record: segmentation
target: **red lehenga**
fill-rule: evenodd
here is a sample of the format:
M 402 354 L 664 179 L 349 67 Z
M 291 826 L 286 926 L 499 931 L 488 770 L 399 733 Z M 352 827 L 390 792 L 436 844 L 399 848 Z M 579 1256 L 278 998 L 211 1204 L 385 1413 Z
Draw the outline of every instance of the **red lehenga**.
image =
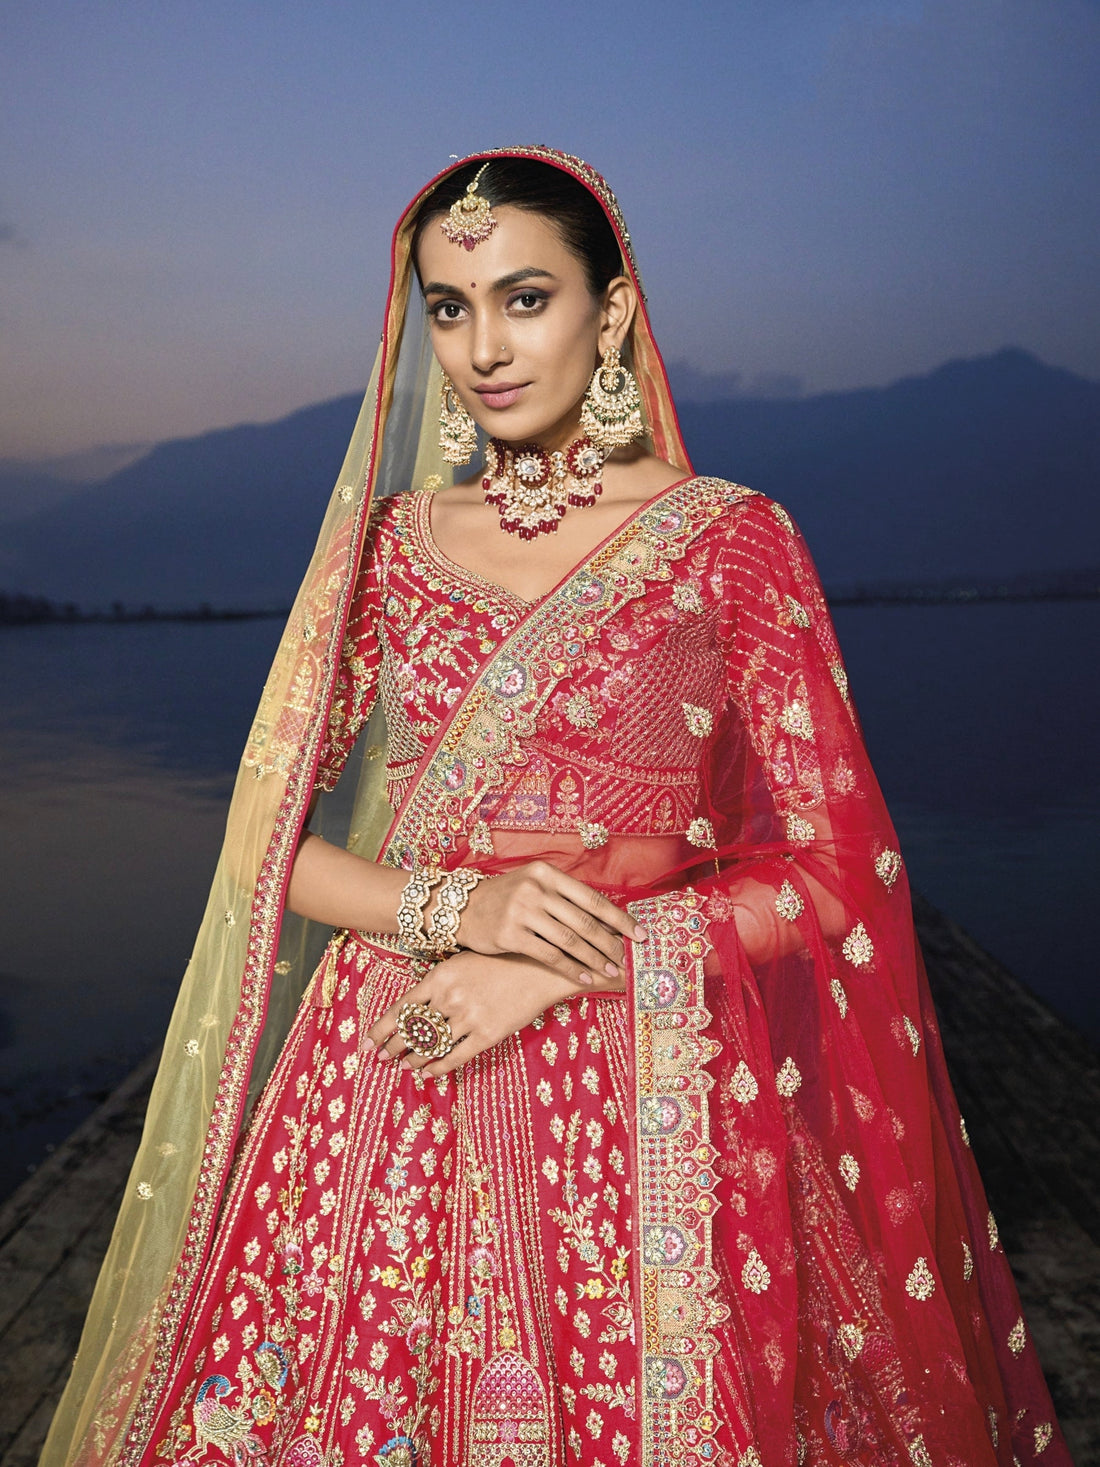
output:
M 651 936 L 633 949 L 629 994 L 578 997 L 439 1083 L 365 1059 L 359 1039 L 371 1022 L 424 971 L 389 939 L 354 932 L 335 938 L 247 1132 L 209 1262 L 142 1463 L 509 1467 L 726 1462 L 742 1467 L 841 1462 L 948 1467 L 1067 1459 L 949 1085 L 912 930 L 904 869 L 861 744 L 838 650 L 813 568 L 780 506 L 724 481 L 693 478 L 658 496 L 543 602 L 530 606 L 445 559 L 430 539 L 430 493 L 384 501 L 373 517 L 319 779 L 331 787 L 377 693 L 388 715 L 393 823 L 386 859 L 472 861 L 490 871 L 541 853 L 643 914 Z M 733 918 L 738 904 L 752 907 L 760 937 L 751 961 Z
M 705 1467 L 993 1467 L 1062 1467 L 1069 1461 L 949 1085 L 914 934 L 902 861 L 859 735 L 827 610 L 808 556 L 783 508 L 728 482 L 689 476 L 642 508 L 543 600 L 529 606 L 444 558 L 431 540 L 429 480 L 444 469 L 436 444 L 440 378 L 413 297 L 412 233 L 431 181 L 398 221 L 379 362 L 243 756 L 212 896 L 177 1002 L 137 1159 L 42 1467 Z M 492 873 L 541 856 L 632 907 L 650 934 L 629 953 L 626 994 L 576 996 L 440 1083 L 365 1058 L 363 1032 L 425 970 L 383 935 L 336 933 L 303 1000 L 300 995 L 327 938 L 284 909 L 289 869 L 315 790 L 315 819 L 360 854 L 392 864 L 469 864 Z M 627 348 L 656 455 L 691 475 L 643 297 Z M 533 146 L 504 152 L 569 172 L 601 203 L 641 292 L 626 224 L 605 181 L 581 160 Z

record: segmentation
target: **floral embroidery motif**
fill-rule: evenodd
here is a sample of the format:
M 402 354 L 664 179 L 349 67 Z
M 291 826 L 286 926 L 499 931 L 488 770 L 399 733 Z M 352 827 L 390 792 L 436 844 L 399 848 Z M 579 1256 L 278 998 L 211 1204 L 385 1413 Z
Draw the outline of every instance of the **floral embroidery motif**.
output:
M 802 897 L 789 879 L 784 881 L 775 899 L 775 909 L 778 915 L 791 922 L 796 921 L 804 909 L 804 903 Z
M 896 882 L 902 868 L 902 862 L 900 854 L 896 851 L 891 849 L 886 849 L 877 856 L 874 865 L 876 874 L 888 889 L 892 889 Z
M 761 1294 L 769 1288 L 772 1274 L 755 1248 L 750 1252 L 742 1270 L 742 1282 L 746 1288 L 755 1294 Z
M 800 1088 L 802 1081 L 801 1075 L 792 1057 L 788 1056 L 776 1074 L 776 1088 L 780 1096 L 784 1098 L 791 1098 Z
M 678 582 L 673 591 L 672 599 L 674 607 L 678 610 L 700 614 L 705 609 L 698 580 L 690 579 Z
M 849 1360 L 854 1360 L 859 1356 L 864 1344 L 864 1331 L 857 1325 L 853 1323 L 845 1323 L 838 1328 L 838 1337 L 845 1354 Z
M 588 823 L 581 826 L 579 832 L 582 843 L 587 849 L 596 849 L 606 844 L 609 838 L 609 831 L 605 825 L 597 823 Z
M 840 662 L 833 662 L 830 667 L 830 672 L 837 688 L 843 700 L 846 704 L 850 702 L 849 681 L 845 668 Z
M 848 1009 L 848 998 L 842 983 L 838 978 L 832 978 L 830 985 L 830 990 L 840 1012 L 842 1019 L 847 1017 Z
M 712 732 L 713 724 L 713 716 L 710 709 L 683 701 L 682 706 L 689 732 L 697 738 L 705 738 Z
M 570 697 L 563 706 L 563 713 L 565 717 L 574 727 L 588 729 L 596 728 L 599 723 L 599 712 L 587 697 L 578 693 Z
M 1053 1439 L 1053 1425 L 1049 1422 L 1037 1424 L 1034 1430 L 1034 1446 L 1037 1454 L 1041 1454 Z
M 712 822 L 704 817 L 697 817 L 691 821 L 686 832 L 686 837 L 690 843 L 700 848 L 713 848 L 715 844 L 715 834 Z
M 791 621 L 803 629 L 809 628 L 811 624 L 810 617 L 804 606 L 791 595 L 787 594 L 784 599 Z
M 813 824 L 806 818 L 793 813 L 787 816 L 786 826 L 787 838 L 793 844 L 799 846 L 808 845 L 816 839 L 816 830 Z
M 1010 1331 L 1007 1340 L 1007 1344 L 1012 1354 L 1017 1356 L 1021 1354 L 1025 1347 L 1027 1342 L 1025 1321 L 1020 1315 Z
M 858 922 L 852 930 L 844 940 L 842 947 L 843 956 L 856 967 L 869 965 L 873 959 L 874 953 L 873 944 L 862 922 Z
M 922 1302 L 931 1297 L 935 1290 L 935 1280 L 926 1259 L 921 1255 L 917 1260 L 906 1280 L 906 1291 L 915 1299 Z
M 849 1190 L 854 1191 L 860 1179 L 860 1167 L 855 1158 L 850 1153 L 843 1153 L 839 1159 L 838 1166 L 841 1176 Z
M 799 700 L 794 700 L 785 707 L 779 717 L 779 724 L 788 733 L 795 737 L 808 741 L 814 738 L 814 729 L 810 712 L 805 703 Z
M 999 1233 L 996 1221 L 992 1212 L 990 1210 L 987 1215 L 987 1225 L 990 1251 L 995 1251 L 999 1245 Z
M 915 1023 L 907 1014 L 902 1017 L 902 1024 L 913 1053 L 914 1057 L 918 1055 L 921 1044 L 921 1038 L 920 1033 Z
M 738 1064 L 728 1084 L 729 1093 L 741 1106 L 746 1106 L 756 1099 L 759 1089 L 757 1081 L 743 1059 Z
M 960 1113 L 959 1121 L 961 1138 L 966 1146 L 970 1148 L 970 1140 L 966 1124 L 964 1117 Z
M 974 1265 L 972 1252 L 967 1242 L 964 1239 L 961 1244 L 963 1256 L 963 1267 L 962 1271 L 964 1281 L 969 1281 L 973 1273 Z

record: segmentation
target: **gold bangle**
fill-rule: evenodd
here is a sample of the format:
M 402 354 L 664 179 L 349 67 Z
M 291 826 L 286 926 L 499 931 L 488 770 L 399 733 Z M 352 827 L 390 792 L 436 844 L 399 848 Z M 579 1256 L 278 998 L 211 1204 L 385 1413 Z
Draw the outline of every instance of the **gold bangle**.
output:
M 426 946 L 433 956 L 442 957 L 460 951 L 457 937 L 463 913 L 471 893 L 482 880 L 486 879 L 486 874 L 474 868 L 461 867 L 444 874 L 442 887 L 430 919 L 426 936 Z
M 402 892 L 396 915 L 398 938 L 406 948 L 414 953 L 422 952 L 429 947 L 429 939 L 424 927 L 424 911 L 433 888 L 443 880 L 446 872 L 425 872 L 414 868 Z

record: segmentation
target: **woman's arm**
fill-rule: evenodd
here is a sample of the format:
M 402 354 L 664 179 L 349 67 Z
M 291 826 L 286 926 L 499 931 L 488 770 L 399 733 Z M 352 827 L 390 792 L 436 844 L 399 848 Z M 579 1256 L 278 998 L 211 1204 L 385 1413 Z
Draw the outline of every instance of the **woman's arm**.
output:
M 460 946 L 488 956 L 517 955 L 569 982 L 571 992 L 577 983 L 590 984 L 595 976 L 621 980 L 624 937 L 645 936 L 633 919 L 591 888 L 542 861 L 535 861 L 483 882 L 471 892 L 458 932 Z M 332 926 L 397 934 L 396 914 L 409 873 L 376 864 L 307 832 L 299 846 L 290 878 L 288 905 L 297 914 Z

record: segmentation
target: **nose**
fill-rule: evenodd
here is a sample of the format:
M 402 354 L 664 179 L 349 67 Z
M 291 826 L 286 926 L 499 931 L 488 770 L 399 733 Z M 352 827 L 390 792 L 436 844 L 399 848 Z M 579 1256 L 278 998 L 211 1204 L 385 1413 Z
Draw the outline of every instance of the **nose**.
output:
M 511 361 L 511 350 L 499 320 L 491 312 L 482 312 L 476 320 L 472 342 L 471 362 L 474 368 L 479 374 L 488 375 L 497 365 Z

